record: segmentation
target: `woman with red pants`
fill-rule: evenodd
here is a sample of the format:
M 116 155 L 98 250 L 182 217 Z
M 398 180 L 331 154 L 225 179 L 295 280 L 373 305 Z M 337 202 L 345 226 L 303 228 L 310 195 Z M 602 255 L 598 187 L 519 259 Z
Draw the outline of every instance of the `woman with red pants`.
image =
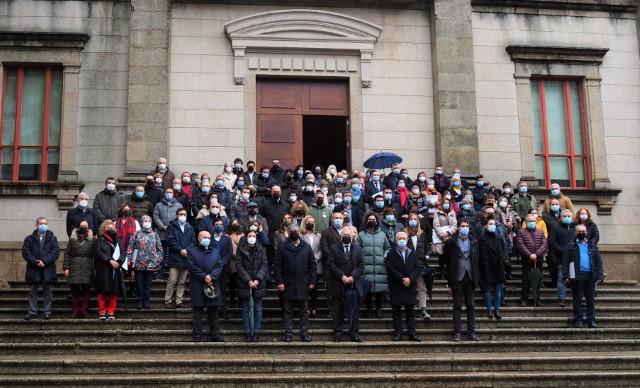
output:
M 100 320 L 115 319 L 115 313 L 118 293 L 122 292 L 122 275 L 120 267 L 124 263 L 126 250 L 124 250 L 121 242 L 117 235 L 116 226 L 111 220 L 105 220 L 100 226 L 98 233 L 98 239 L 94 245 L 95 287 L 98 294 L 98 311 Z

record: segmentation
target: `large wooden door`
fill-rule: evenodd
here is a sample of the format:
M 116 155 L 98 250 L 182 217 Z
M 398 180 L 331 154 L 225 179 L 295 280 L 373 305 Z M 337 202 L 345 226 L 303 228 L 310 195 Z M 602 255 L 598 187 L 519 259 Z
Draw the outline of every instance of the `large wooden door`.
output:
M 284 168 L 292 168 L 303 161 L 303 142 L 302 115 L 331 116 L 349 116 L 349 106 L 348 83 L 335 80 L 266 79 L 258 79 L 256 87 L 257 101 L 256 116 L 256 125 L 257 135 L 256 144 L 257 164 L 262 165 L 270 165 L 273 159 L 278 159 Z

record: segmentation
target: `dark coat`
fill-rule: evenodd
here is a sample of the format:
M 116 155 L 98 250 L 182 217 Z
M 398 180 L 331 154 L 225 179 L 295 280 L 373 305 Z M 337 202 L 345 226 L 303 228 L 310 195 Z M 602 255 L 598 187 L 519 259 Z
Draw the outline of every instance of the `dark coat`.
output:
M 25 284 L 57 283 L 57 279 L 55 263 L 59 256 L 60 251 L 58 241 L 53 232 L 48 230 L 45 235 L 42 250 L 40 248 L 40 242 L 37 229 L 33 233 L 25 238 L 22 248 L 22 255 L 27 263 L 25 277 Z M 43 269 L 37 266 L 38 260 L 42 260 L 45 265 Z
M 231 238 L 225 234 L 221 234 L 219 242 L 215 240 L 215 234 L 211 231 L 211 237 L 210 248 L 220 251 L 220 260 L 222 261 L 224 270 L 227 272 L 231 272 L 230 263 L 233 257 L 233 244 Z
M 343 298 L 346 291 L 354 287 L 361 298 L 363 295 L 363 290 L 361 284 L 360 279 L 364 272 L 364 263 L 362 249 L 358 244 L 350 244 L 349 257 L 345 260 L 344 249 L 344 243 L 334 245 L 329 248 L 328 269 L 325 274 L 327 292 L 330 297 L 339 298 Z M 352 276 L 355 282 L 348 286 L 342 282 L 342 275 Z
M 407 249 L 408 248 L 415 252 L 422 266 L 427 265 L 426 256 L 429 252 L 428 247 L 429 249 L 432 236 L 423 230 L 421 234 L 417 239 L 417 244 L 415 247 L 413 244 L 413 239 L 408 235 Z
M 263 178 L 261 174 L 258 174 L 257 177 L 254 177 L 253 185 L 256 186 L 257 191 L 256 196 L 264 197 L 268 196 L 269 191 L 271 190 L 272 186 L 276 185 L 276 182 L 270 175 L 267 179 Z
M 207 250 L 201 244 L 188 249 L 188 266 L 190 277 L 189 283 L 191 303 L 192 307 L 215 307 L 219 305 L 220 301 L 220 297 L 211 299 L 205 296 L 204 292 L 205 282 L 205 276 L 210 275 L 216 287 L 219 291 L 219 279 L 223 266 L 219 251 L 211 248 L 211 244 Z
M 272 199 L 266 198 L 259 210 L 260 215 L 262 215 L 266 220 L 269 230 L 270 241 L 274 232 L 279 229 L 280 224 L 283 218 L 286 213 L 290 213 L 291 209 L 291 205 L 287 202 L 282 200 L 276 201 Z
M 365 184 L 365 188 L 364 192 L 365 200 L 367 203 L 372 204 L 374 201 L 374 195 L 378 193 L 383 191 L 387 187 L 382 183 L 384 182 L 379 182 L 380 189 L 376 190 L 374 183 L 371 181 L 367 181 Z
M 267 294 L 267 279 L 269 275 L 268 264 L 265 248 L 257 241 L 253 248 L 249 247 L 246 238 L 242 238 L 237 248 L 236 255 L 237 285 L 239 298 L 249 298 L 250 294 L 248 282 L 254 280 L 259 280 L 258 288 L 252 292 L 254 298 L 264 298 Z
M 387 275 L 387 279 L 389 286 L 390 303 L 393 305 L 400 305 L 404 304 L 415 305 L 417 301 L 417 278 L 421 276 L 422 266 L 415 252 L 407 248 L 407 256 L 404 262 L 401 253 L 396 249 L 391 249 L 387 255 L 385 260 Z M 403 279 L 407 277 L 410 279 L 411 283 L 409 287 L 403 286 Z
M 146 185 L 145 187 L 145 191 L 147 199 L 151 204 L 155 209 L 156 204 L 159 202 L 163 199 L 163 192 L 165 187 L 164 185 L 159 187 L 154 184 L 152 185 Z
M 233 202 L 233 193 L 229 190 L 224 187 L 220 188 L 214 186 L 214 187 L 211 188 L 210 193 L 216 193 L 218 197 L 218 201 L 225 209 L 229 209 L 231 206 Z
M 598 227 L 596 223 L 592 221 L 591 221 L 587 224 L 585 224 L 587 231 L 587 238 L 588 240 L 593 242 L 597 245 L 599 242 L 599 238 L 600 236 Z
M 576 239 L 567 245 L 562 257 L 563 272 L 565 278 L 569 278 L 569 267 L 570 263 L 574 263 L 575 273 L 575 280 L 580 280 L 580 252 Z M 593 241 L 587 240 L 589 245 L 590 266 L 593 276 L 598 282 L 604 279 L 603 271 L 603 263 L 597 244 Z
M 141 198 L 136 197 L 134 194 L 126 197 L 126 202 L 131 209 L 132 217 L 136 220 L 140 222 L 143 215 L 153 216 L 154 205 L 148 200 L 146 194 Z
M 109 261 L 113 259 L 113 254 L 115 250 L 115 245 L 105 239 L 103 235 L 94 242 L 94 257 L 95 279 L 95 284 L 96 292 L 100 294 L 122 293 L 121 280 L 122 274 L 120 270 L 114 270 Z M 119 238 L 116 236 L 116 243 L 119 247 L 120 251 L 120 257 L 116 260 L 121 266 L 124 262 L 126 253 Z
M 457 288 L 458 270 L 458 261 L 461 254 L 461 249 L 457 242 L 459 234 L 459 232 L 457 232 L 446 241 L 443 250 L 444 262 L 448 263 L 447 276 L 448 286 L 451 288 Z M 473 281 L 476 288 L 481 284 L 481 280 L 479 270 L 479 254 L 477 241 L 473 237 L 469 236 L 470 242 L 470 256 L 472 269 L 474 277 Z
M 548 240 L 549 250 L 553 252 L 558 259 L 563 258 L 564 251 L 567 245 L 576 240 L 575 224 L 573 223 L 567 225 L 562 222 L 558 222 L 549 232 L 549 236 Z
M 226 216 L 220 216 L 220 214 L 215 215 L 211 214 L 201 218 L 200 223 L 198 229 L 200 231 L 208 231 L 213 237 L 214 231 L 214 224 L 219 218 L 223 223 L 223 228 L 226 228 L 229 220 Z
M 166 238 L 168 254 L 168 266 L 171 268 L 188 268 L 187 259 L 180 254 L 180 250 L 192 248 L 196 245 L 196 237 L 194 229 L 189 223 L 185 223 L 183 233 L 180 227 L 179 221 L 176 219 L 170 223 L 166 232 Z
M 63 270 L 69 270 L 69 275 L 66 282 L 71 285 L 80 284 L 86 285 L 90 284 L 93 278 L 94 264 L 94 244 L 96 240 L 93 235 L 93 233 L 90 229 L 86 240 L 81 245 L 77 235 L 77 229 L 74 229 L 68 242 L 64 257 Z
M 309 285 L 316 284 L 317 270 L 316 262 L 312 247 L 301 239 L 297 247 L 288 239 L 276 252 L 274 260 L 275 262 L 275 277 L 277 284 L 284 284 L 283 298 L 290 300 L 306 300 L 309 296 Z
M 98 227 L 95 223 L 94 214 L 93 210 L 91 208 L 87 207 L 86 211 L 83 211 L 78 205 L 77 207 L 70 209 L 67 214 L 66 223 L 66 231 L 68 236 L 71 236 L 73 230 L 78 227 L 81 221 L 87 221 L 88 223 L 89 229 L 96 233 Z
M 361 224 L 362 218 L 365 212 L 363 203 L 356 204 L 352 202 L 350 207 L 351 217 L 351 224 L 357 228 L 358 230 L 362 230 L 362 226 Z M 343 203 L 335 207 L 333 211 L 336 212 L 341 212 L 346 211 L 344 201 Z
M 478 241 L 479 255 L 479 268 L 482 284 L 488 284 L 505 283 L 505 269 L 504 264 L 508 253 L 508 249 L 505 245 L 503 240 L 495 233 L 490 233 L 485 230 Z
M 93 204 L 93 211 L 95 219 L 95 225 L 98 229 L 103 221 L 109 219 L 113 221 L 117 220 L 117 210 L 124 200 L 124 196 L 116 191 L 117 192 L 111 192 L 105 188 L 105 189 L 96 195 Z
M 327 262 L 329 255 L 329 247 L 336 244 L 341 244 L 341 238 L 338 232 L 333 225 L 322 231 L 320 241 L 320 251 L 321 249 L 323 263 Z
M 532 230 L 524 228 L 519 230 L 516 240 L 516 244 L 521 257 L 523 261 L 529 261 L 529 257 L 533 254 L 537 256 L 536 260 L 540 269 L 542 264 L 543 256 L 547 251 L 548 246 L 542 230 L 536 228 Z

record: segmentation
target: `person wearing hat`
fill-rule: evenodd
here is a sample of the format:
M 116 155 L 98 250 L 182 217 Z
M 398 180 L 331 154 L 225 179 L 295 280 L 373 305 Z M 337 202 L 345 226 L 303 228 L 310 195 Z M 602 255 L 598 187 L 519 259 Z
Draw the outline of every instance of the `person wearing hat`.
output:
M 309 290 L 315 289 L 317 272 L 315 256 L 312 247 L 300 238 L 300 227 L 293 222 L 288 228 L 289 239 L 281 245 L 275 254 L 275 278 L 278 289 L 282 294 L 282 301 L 284 333 L 283 342 L 292 342 L 293 314 L 293 306 L 297 305 L 300 317 L 300 333 L 302 342 L 312 342 L 309 333 L 309 313 L 308 308 Z
M 247 213 L 244 217 L 240 216 L 237 216 L 243 226 L 244 229 L 247 230 L 253 221 L 257 221 L 261 225 L 264 232 L 268 235 L 269 233 L 269 228 L 266 220 L 263 216 L 259 214 L 259 206 L 256 202 L 250 201 L 247 205 Z
M 210 338 L 211 342 L 224 342 L 223 338 L 219 335 L 219 330 L 218 307 L 220 303 L 219 297 L 213 292 L 216 288 L 219 292 L 219 278 L 223 268 L 223 263 L 219 249 L 213 249 L 211 242 L 211 234 L 206 231 L 201 231 L 198 235 L 198 242 L 197 246 L 189 248 L 187 252 L 188 265 L 190 278 L 189 284 L 190 288 L 191 305 L 193 309 L 193 318 L 192 322 L 193 338 L 194 343 L 202 341 L 202 321 L 203 311 L 205 307 L 207 308 L 208 320 L 210 327 Z

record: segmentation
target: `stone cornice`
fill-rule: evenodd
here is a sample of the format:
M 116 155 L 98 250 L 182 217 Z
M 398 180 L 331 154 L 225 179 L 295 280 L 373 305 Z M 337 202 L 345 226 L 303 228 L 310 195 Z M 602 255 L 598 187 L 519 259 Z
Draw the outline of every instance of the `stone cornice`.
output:
M 588 204 L 596 206 L 598 215 L 612 215 L 612 209 L 617 200 L 618 195 L 622 192 L 622 190 L 605 188 L 599 189 L 573 189 L 563 188 L 562 193 L 571 199 L 574 204 Z M 545 199 L 549 197 L 549 189 L 545 188 L 530 188 L 528 191 L 536 197 L 541 205 Z
M 84 49 L 85 44 L 89 39 L 89 35 L 80 33 L 66 33 L 44 32 L 0 32 L 0 48 L 7 49 L 24 49 L 33 50 L 44 49 L 48 50 L 53 49 L 63 49 L 80 50 Z
M 28 197 L 35 197 L 39 198 L 46 197 L 55 197 L 58 202 L 58 206 L 59 210 L 67 210 L 73 207 L 76 195 L 85 187 L 84 183 L 78 182 L 64 182 L 40 183 L 42 182 L 0 182 L 0 196 L 15 196 L 23 198 Z
M 472 0 L 471 3 L 474 8 L 489 8 L 495 10 L 504 10 L 509 11 L 515 8 L 537 10 L 545 9 L 554 10 L 580 11 L 605 12 L 617 14 L 624 13 L 636 13 L 638 9 L 639 5 L 637 0 L 608 0 L 604 1 L 582 0 Z
M 343 8 L 371 8 L 394 9 L 411 9 L 422 10 L 427 9 L 431 2 L 423 0 L 272 0 L 268 3 L 273 6 L 302 7 L 311 7 L 316 8 L 320 7 Z M 201 4 L 221 4 L 244 5 L 257 5 L 261 6 L 265 5 L 264 0 L 170 0 L 174 3 L 179 3 L 186 4 L 190 3 Z
M 563 63 L 599 65 L 602 63 L 604 55 L 610 50 L 607 48 L 584 48 L 568 47 L 546 46 L 523 46 L 514 45 L 505 47 L 509 53 L 513 62 L 530 63 Z

